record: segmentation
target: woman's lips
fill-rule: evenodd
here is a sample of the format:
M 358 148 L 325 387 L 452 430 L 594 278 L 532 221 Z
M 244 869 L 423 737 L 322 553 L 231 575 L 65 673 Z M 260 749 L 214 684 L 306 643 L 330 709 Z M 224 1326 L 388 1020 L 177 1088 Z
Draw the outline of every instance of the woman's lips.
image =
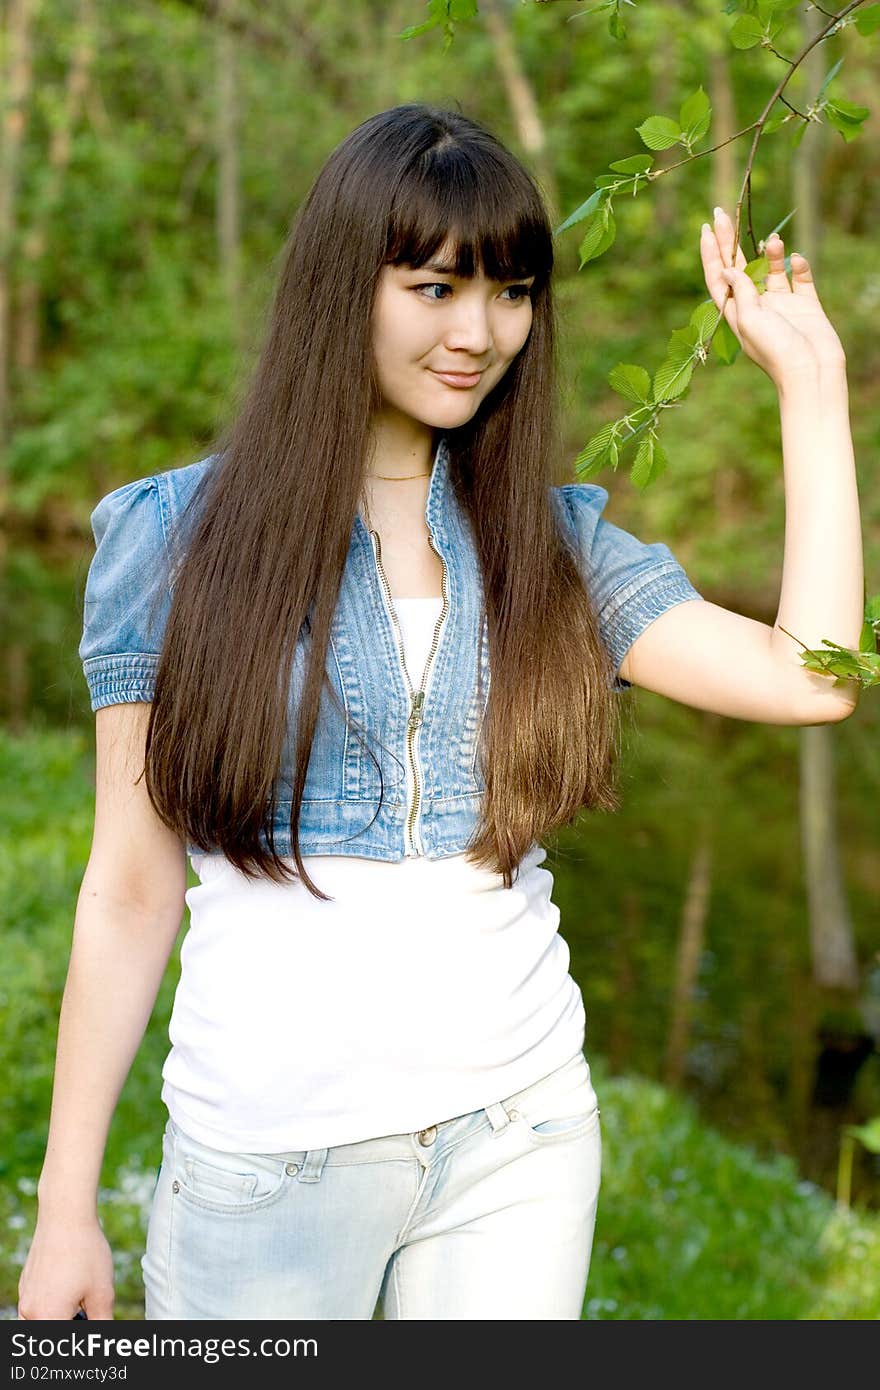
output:
M 446 384 L 461 389 L 466 389 L 475 386 L 481 380 L 482 372 L 469 374 L 455 373 L 445 373 L 435 372 L 431 369 L 434 375 Z

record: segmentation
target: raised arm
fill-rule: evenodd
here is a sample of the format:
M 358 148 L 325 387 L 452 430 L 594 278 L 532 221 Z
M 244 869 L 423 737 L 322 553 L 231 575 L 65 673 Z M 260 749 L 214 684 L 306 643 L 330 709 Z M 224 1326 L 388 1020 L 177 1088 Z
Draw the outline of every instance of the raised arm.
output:
M 749 356 L 772 378 L 779 394 L 786 512 L 783 575 L 777 619 L 772 627 L 708 602 L 685 602 L 662 614 L 631 646 L 619 670 L 623 679 L 695 707 L 749 720 L 787 724 L 816 724 L 845 719 L 858 705 L 859 686 L 853 681 L 836 684 L 832 676 L 810 672 L 800 661 L 801 646 L 820 649 L 824 638 L 857 649 L 863 620 L 864 581 L 858 492 L 849 418 L 844 351 L 818 300 L 809 265 L 803 257 L 792 256 L 792 284 L 786 275 L 783 242 L 775 235 L 767 244 L 769 267 L 766 291 L 761 295 L 743 269 L 745 258 L 740 250 L 732 273 L 733 223 L 717 208 L 714 230 L 705 224 L 700 247 L 708 289 Z M 732 283 L 735 297 L 724 302 L 728 284 Z

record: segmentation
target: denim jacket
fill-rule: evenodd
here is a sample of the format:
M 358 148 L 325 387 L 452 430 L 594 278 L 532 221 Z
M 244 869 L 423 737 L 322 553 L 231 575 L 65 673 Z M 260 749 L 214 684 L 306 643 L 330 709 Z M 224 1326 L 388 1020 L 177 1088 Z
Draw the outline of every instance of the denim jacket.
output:
M 328 649 L 327 671 L 342 706 L 360 724 L 381 767 L 384 792 L 380 808 L 380 770 L 323 691 L 299 823 L 301 854 L 351 854 L 393 862 L 415 854 L 437 859 L 463 852 L 476 825 L 484 783 L 476 752 L 490 684 L 487 626 L 481 612 L 482 582 L 471 528 L 450 484 L 447 442 L 439 438 L 425 509 L 430 541 L 443 562 L 443 608 L 438 618 L 423 692 L 411 692 L 378 545 L 359 514 L 355 517 Z M 195 463 L 127 483 L 104 496 L 90 515 L 96 546 L 85 586 L 83 634 L 79 650 L 93 711 L 112 703 L 150 701 L 174 584 L 166 564 L 170 535 L 213 455 Z M 609 494 L 601 485 L 573 483 L 552 488 L 553 505 L 573 540 L 616 673 L 630 645 L 655 618 L 682 601 L 701 597 L 665 543 L 645 543 L 600 516 Z M 277 853 L 289 856 L 294 718 L 275 784 L 274 844 Z M 302 636 L 294 654 L 288 709 L 295 712 L 307 654 Z M 153 630 L 147 631 L 147 611 L 159 573 L 166 592 Z M 407 759 L 412 764 L 412 792 L 407 792 Z M 630 684 L 615 676 L 614 689 L 623 691 Z

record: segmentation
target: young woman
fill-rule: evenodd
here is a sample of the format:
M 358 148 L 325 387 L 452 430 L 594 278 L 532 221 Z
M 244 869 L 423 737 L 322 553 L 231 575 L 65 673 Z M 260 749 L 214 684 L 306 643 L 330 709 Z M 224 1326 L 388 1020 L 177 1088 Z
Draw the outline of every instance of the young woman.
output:
M 20 1318 L 112 1316 L 112 1258 L 97 1217 L 96 1193 L 108 1126 L 188 905 L 162 1095 L 169 1113 L 143 1264 L 147 1319 L 370 1318 L 380 1300 L 386 1319 L 577 1319 L 582 1312 L 600 1180 L 600 1115 L 584 1049 L 584 1016 L 539 840 L 587 806 L 612 811 L 620 693 L 633 683 L 726 715 L 790 724 L 840 720 L 853 709 L 854 692 L 805 671 L 789 636 L 703 600 L 664 543 L 645 544 L 603 518 L 605 488 L 560 481 L 550 226 L 538 191 L 523 167 L 488 131 L 462 115 L 414 103 L 368 118 L 332 153 L 300 210 L 289 241 L 262 352 L 242 406 L 207 459 L 118 487 L 97 505 L 80 653 L 96 716 L 97 784 L 94 840 L 77 906 L 36 1232 L 20 1282 Z M 769 242 L 771 273 L 763 297 L 740 270 L 725 304 L 734 228 L 720 211 L 700 242 L 707 286 L 746 350 L 780 385 L 788 510 L 781 623 L 804 642 L 858 644 L 862 597 L 858 506 L 846 417 L 843 353 L 800 260 L 789 285 L 780 241 Z M 188 854 L 200 883 L 186 891 Z

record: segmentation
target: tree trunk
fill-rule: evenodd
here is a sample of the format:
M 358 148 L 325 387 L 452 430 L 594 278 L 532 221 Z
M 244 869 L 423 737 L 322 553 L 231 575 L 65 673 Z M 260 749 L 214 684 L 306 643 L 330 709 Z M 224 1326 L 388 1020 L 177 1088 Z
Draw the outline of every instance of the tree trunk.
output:
M 836 818 L 835 755 L 833 726 L 805 726 L 801 732 L 801 776 L 800 795 L 802 843 L 806 880 L 810 946 L 813 977 L 819 988 L 856 994 L 860 985 L 852 925 L 841 868 Z
M 670 1025 L 664 1065 L 664 1081 L 667 1086 L 680 1086 L 684 1077 L 684 1064 L 690 1039 L 694 995 L 699 971 L 700 958 L 703 948 L 712 877 L 712 840 L 710 824 L 704 821 L 701 826 L 692 860 L 681 921 L 676 959 L 675 981 Z
M 8 0 L 5 15 L 5 69 L 2 75 L 3 92 L 8 94 L 4 102 L 2 150 L 0 154 L 0 454 L 7 442 L 9 407 L 9 353 L 11 260 L 18 215 L 17 201 L 20 164 L 32 82 L 32 29 L 39 0 Z M 8 479 L 0 474 L 0 523 L 6 514 Z
M 651 111 L 666 115 L 677 114 L 680 102 L 677 58 L 681 51 L 681 16 L 677 0 L 671 0 L 663 9 L 662 17 L 658 12 L 654 17 L 655 25 L 661 26 L 662 39 L 654 47 L 649 60 L 651 84 Z M 676 227 L 678 212 L 678 192 L 675 182 L 677 175 L 673 173 L 662 178 L 653 186 L 655 224 L 658 231 L 672 235 Z M 678 160 L 682 153 L 680 145 L 668 150 L 652 153 L 654 160 L 654 170 L 662 169 Z
M 226 22 L 231 6 L 231 0 L 220 0 L 217 9 L 219 22 L 215 36 L 217 72 L 216 141 L 218 157 L 217 181 L 216 228 L 220 272 L 226 291 L 235 339 L 241 349 L 243 325 L 241 318 L 239 158 L 237 135 L 237 98 L 235 41 Z
M 704 944 L 711 892 L 715 811 L 714 798 L 703 796 L 700 803 L 701 814 L 682 912 L 676 958 L 675 979 L 669 1031 L 664 1066 L 664 1079 L 667 1085 L 680 1086 L 684 1078 L 685 1061 L 690 1041 L 693 1007 L 701 956 Z M 721 726 L 721 716 L 707 711 L 702 717 L 703 741 L 706 765 L 714 770 L 718 765 L 718 736 Z
M 481 0 L 480 8 L 514 119 L 520 144 L 531 162 L 538 182 L 542 189 L 550 218 L 554 225 L 559 219 L 559 205 L 558 192 L 544 126 L 533 87 L 524 69 L 510 30 L 509 24 L 499 0 Z
M 731 138 L 735 130 L 735 99 L 730 70 L 729 50 L 726 41 L 724 46 L 717 49 L 713 47 L 709 54 L 709 93 L 712 109 L 712 145 Z M 711 157 L 712 192 L 713 206 L 721 206 L 730 213 L 735 206 L 738 187 L 734 143 L 727 143 L 718 148 Z
M 74 131 L 87 95 L 89 73 L 95 54 L 96 18 L 94 0 L 79 0 L 75 45 L 67 78 L 64 104 L 60 120 L 51 131 L 46 159 L 47 171 L 38 210 L 23 240 L 17 300 L 16 326 L 13 349 L 16 370 L 23 372 L 35 370 L 39 355 L 40 317 L 40 266 L 45 256 L 48 243 L 48 229 L 59 201 L 65 173 L 69 165 Z
M 620 927 L 615 946 L 614 987 L 615 1006 L 612 1011 L 609 1029 L 607 1050 L 610 1069 L 615 1074 L 625 1071 L 630 1064 L 632 1053 L 632 1018 L 637 995 L 637 980 L 635 966 L 636 951 L 642 923 L 642 910 L 639 895 L 631 886 L 623 892 Z

